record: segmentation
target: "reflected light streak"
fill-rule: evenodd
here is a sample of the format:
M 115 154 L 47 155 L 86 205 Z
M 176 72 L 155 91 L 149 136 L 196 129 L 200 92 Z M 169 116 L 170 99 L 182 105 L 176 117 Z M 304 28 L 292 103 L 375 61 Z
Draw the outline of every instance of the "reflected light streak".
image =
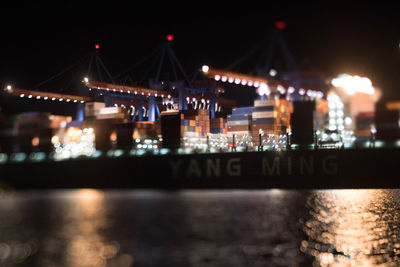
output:
M 120 250 L 120 244 L 116 241 L 107 241 L 104 235 L 104 231 L 110 227 L 110 222 L 107 217 L 107 212 L 105 208 L 104 193 L 101 191 L 93 189 L 80 189 L 78 190 L 68 191 L 66 195 L 64 211 L 60 231 L 55 233 L 59 240 L 66 244 L 63 262 L 63 266 L 86 267 L 95 267 L 118 266 L 125 267 L 133 265 L 133 256 L 126 254 L 119 254 Z M 51 242 L 46 245 L 45 250 L 51 251 L 53 246 Z M 50 265 L 54 259 L 49 258 L 45 261 Z
M 319 266 L 374 266 L 380 263 L 386 263 L 386 266 L 398 266 L 400 251 L 400 242 L 393 244 L 388 241 L 390 236 L 399 232 L 397 227 L 398 223 L 398 218 L 393 218 L 393 214 L 397 214 L 393 209 L 399 209 L 399 207 L 389 207 L 390 203 L 393 203 L 392 191 L 388 190 L 329 190 L 316 192 L 313 196 L 308 199 L 307 205 L 310 209 L 310 218 L 305 222 L 303 231 L 307 234 L 308 239 L 302 241 L 300 249 L 303 253 L 311 255 L 315 258 L 315 264 Z M 392 231 L 395 227 L 396 232 Z M 391 225 L 395 226 L 393 229 Z

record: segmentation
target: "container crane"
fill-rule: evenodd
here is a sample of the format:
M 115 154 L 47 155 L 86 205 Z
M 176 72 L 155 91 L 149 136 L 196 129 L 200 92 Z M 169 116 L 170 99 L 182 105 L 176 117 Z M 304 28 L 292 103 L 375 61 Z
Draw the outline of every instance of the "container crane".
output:
M 322 98 L 325 92 L 328 87 L 324 80 L 320 77 L 314 77 L 313 73 L 309 73 L 301 72 L 293 58 L 289 49 L 283 37 L 282 31 L 287 27 L 283 21 L 277 21 L 274 29 L 269 36 L 267 50 L 264 49 L 264 42 L 261 47 L 265 55 L 263 56 L 258 55 L 257 59 L 258 63 L 252 63 L 252 69 L 249 71 L 256 74 L 245 74 L 240 71 L 234 71 L 231 69 L 236 69 L 260 49 L 260 45 L 253 49 L 248 53 L 234 62 L 223 70 L 210 67 L 206 65 L 202 66 L 202 71 L 207 77 L 215 80 L 215 81 L 253 87 L 257 88 L 261 97 L 267 97 L 271 94 L 279 93 L 282 95 L 287 94 L 293 99 L 310 99 Z M 279 48 L 286 69 L 275 70 L 273 67 L 273 58 Z

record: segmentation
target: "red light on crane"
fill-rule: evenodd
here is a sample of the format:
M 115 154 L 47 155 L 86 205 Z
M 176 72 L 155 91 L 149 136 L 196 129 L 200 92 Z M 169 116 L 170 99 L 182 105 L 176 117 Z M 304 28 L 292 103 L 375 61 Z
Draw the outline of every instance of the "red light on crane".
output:
M 168 42 L 169 41 L 170 42 L 174 40 L 174 35 L 172 34 L 167 34 L 166 38 Z
M 99 44 L 95 44 L 95 48 L 97 51 L 100 47 L 100 45 Z
M 283 21 L 276 21 L 275 23 L 275 27 L 280 30 L 284 30 L 286 27 L 286 23 Z

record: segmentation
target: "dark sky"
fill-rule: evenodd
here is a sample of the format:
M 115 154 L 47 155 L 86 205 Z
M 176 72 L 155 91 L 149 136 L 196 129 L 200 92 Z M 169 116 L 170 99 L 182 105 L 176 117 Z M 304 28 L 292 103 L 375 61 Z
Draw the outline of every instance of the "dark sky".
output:
M 314 67 L 330 75 L 345 73 L 364 75 L 370 78 L 375 86 L 381 87 L 386 96 L 400 98 L 400 91 L 398 87 L 400 80 L 400 50 L 398 45 L 400 40 L 400 11 L 393 1 L 323 1 L 294 2 L 276 1 L 251 2 L 241 1 L 235 5 L 232 1 L 217 4 L 210 1 L 187 1 L 182 4 L 155 3 L 139 4 L 135 1 L 104 4 L 95 1 L 90 6 L 72 2 L 65 3 L 54 1 L 53 5 L 36 3 L 2 8 L 0 19 L 0 82 L 28 88 L 42 81 L 73 63 L 92 49 L 94 43 L 100 43 L 102 57 L 112 74 L 116 74 L 155 49 L 163 40 L 167 33 L 175 33 L 174 48 L 188 73 L 192 72 L 203 64 L 223 68 L 229 65 L 266 37 L 272 28 L 274 21 L 278 19 L 286 21 L 287 27 L 284 33 L 288 44 L 297 62 L 307 61 Z

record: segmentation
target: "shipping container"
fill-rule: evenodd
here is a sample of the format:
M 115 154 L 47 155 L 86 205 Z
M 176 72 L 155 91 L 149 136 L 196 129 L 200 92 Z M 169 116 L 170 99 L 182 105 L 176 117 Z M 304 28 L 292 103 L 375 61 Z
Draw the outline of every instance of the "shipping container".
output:
M 240 136 L 248 135 L 246 136 L 251 136 L 251 131 L 228 131 L 227 135 L 228 134 L 230 136 L 234 135 L 232 134 Z
M 262 112 L 254 112 L 253 111 L 252 116 L 254 122 L 254 119 L 267 118 L 276 118 L 278 114 L 276 111 L 266 111 Z
M 275 106 L 277 104 L 276 101 L 277 100 L 255 100 L 254 103 L 254 107 L 269 106 Z
M 251 119 L 251 114 L 239 114 L 237 115 L 228 115 L 227 117 L 227 121 L 241 120 Z
M 234 131 L 246 131 L 250 130 L 250 126 L 243 125 L 245 126 L 228 126 L 228 130 L 229 132 Z
M 252 122 L 253 125 L 262 124 L 273 124 L 277 121 L 276 120 L 275 118 L 255 118 L 257 119 L 253 119 Z
M 237 120 L 235 121 L 228 121 L 227 123 L 228 127 L 231 126 L 238 126 L 251 125 L 252 121 L 250 120 Z
M 86 102 L 85 105 L 85 117 L 96 117 L 100 111 L 100 109 L 105 108 L 105 103 L 103 102 Z
M 253 111 L 254 107 L 240 107 L 232 109 L 232 115 L 249 114 L 251 114 Z
M 273 111 L 277 108 L 274 106 L 258 106 L 260 107 L 256 107 L 254 108 L 252 113 L 258 112 Z

